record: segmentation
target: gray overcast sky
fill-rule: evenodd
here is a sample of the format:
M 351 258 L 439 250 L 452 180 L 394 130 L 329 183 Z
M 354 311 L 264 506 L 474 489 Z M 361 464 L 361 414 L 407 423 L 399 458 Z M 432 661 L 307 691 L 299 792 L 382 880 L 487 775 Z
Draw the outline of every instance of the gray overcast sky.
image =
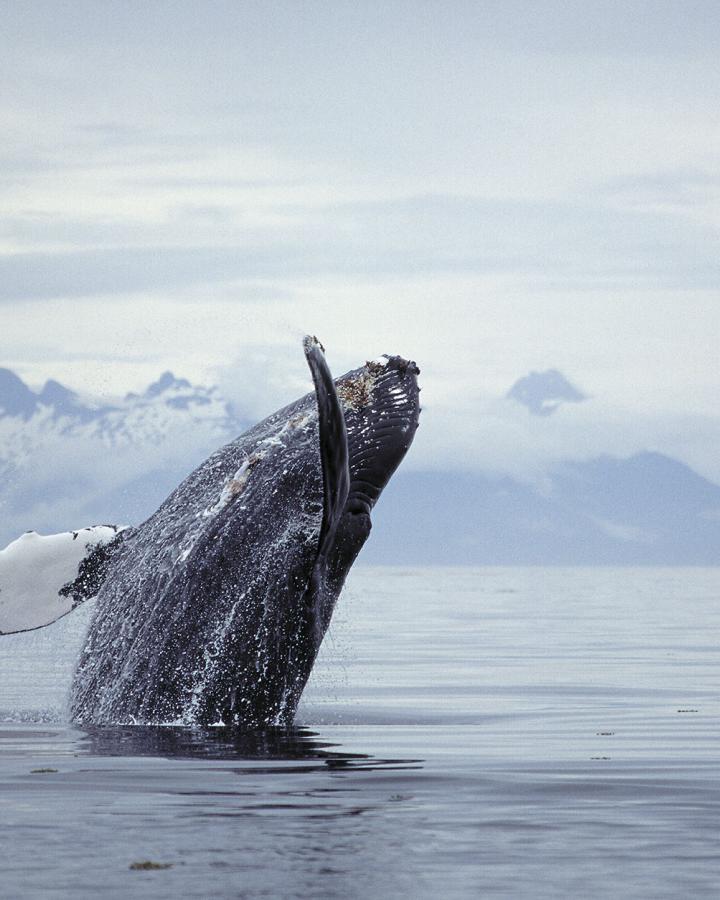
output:
M 337 372 L 386 350 L 415 357 L 423 370 L 426 427 L 417 457 L 421 464 L 506 467 L 529 472 L 561 453 L 629 452 L 646 447 L 674 453 L 720 481 L 717 356 L 720 339 L 720 4 L 713 2 L 507 2 L 82 3 L 2 3 L 0 144 L 0 360 L 34 383 L 50 376 L 106 394 L 140 387 L 167 366 L 192 379 L 217 380 L 267 413 L 298 378 L 305 384 L 297 338 L 307 330 L 321 335 Z M 557 367 L 594 399 L 538 422 L 498 401 L 519 375 Z

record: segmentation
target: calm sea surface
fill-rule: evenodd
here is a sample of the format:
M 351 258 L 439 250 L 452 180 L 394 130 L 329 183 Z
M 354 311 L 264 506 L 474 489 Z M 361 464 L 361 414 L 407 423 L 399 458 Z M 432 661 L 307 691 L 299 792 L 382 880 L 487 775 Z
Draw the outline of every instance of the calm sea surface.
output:
M 258 734 L 166 728 L 74 729 L 64 719 L 65 698 L 87 610 L 36 633 L 0 638 L 0 897 L 5 898 L 450 898 L 673 898 L 720 897 L 720 569 L 365 569 L 353 571 L 303 702 L 296 731 Z M 145 860 L 170 867 L 148 871 L 129 868 Z

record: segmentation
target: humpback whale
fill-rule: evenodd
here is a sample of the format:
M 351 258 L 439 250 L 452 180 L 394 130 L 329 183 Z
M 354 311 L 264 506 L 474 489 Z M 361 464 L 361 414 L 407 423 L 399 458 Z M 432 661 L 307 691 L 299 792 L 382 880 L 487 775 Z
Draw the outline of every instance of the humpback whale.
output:
M 79 724 L 231 724 L 254 728 L 291 724 L 349 569 L 370 533 L 372 508 L 412 442 L 418 424 L 419 394 L 416 363 L 398 356 L 383 355 L 334 381 L 318 339 L 306 336 L 303 347 L 316 391 L 281 409 L 214 453 L 182 482 L 151 517 L 136 527 L 99 526 L 56 536 L 25 535 L 0 553 L 0 633 L 43 627 L 94 597 L 95 607 L 74 676 L 70 701 L 71 718 Z

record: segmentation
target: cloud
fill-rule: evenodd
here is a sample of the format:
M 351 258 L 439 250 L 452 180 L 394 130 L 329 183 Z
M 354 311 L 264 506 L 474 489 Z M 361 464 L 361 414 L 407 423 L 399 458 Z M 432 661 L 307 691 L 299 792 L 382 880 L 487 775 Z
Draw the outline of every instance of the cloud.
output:
M 694 414 L 672 414 L 619 406 L 594 397 L 581 404 L 562 405 L 553 416 L 528 416 L 527 411 L 511 400 L 488 394 L 462 398 L 452 406 L 437 405 L 424 394 L 421 424 L 413 449 L 404 464 L 405 468 L 489 472 L 528 482 L 541 489 L 547 474 L 557 463 L 571 459 L 584 461 L 607 455 L 624 458 L 647 451 L 656 451 L 680 460 L 715 483 L 720 485 L 720 465 L 713 449 L 720 441 L 720 422 L 717 417 Z
M 607 535 L 627 543 L 644 544 L 651 544 L 655 542 L 658 536 L 654 533 L 648 530 L 636 526 L 619 523 L 598 517 L 590 517 L 593 522 Z
M 227 280 L 240 276 L 253 277 L 263 272 L 263 258 L 267 266 L 268 252 L 251 252 L 237 248 L 211 248 L 193 247 L 171 248 L 150 246 L 57 253 L 29 253 L 0 256 L 0 300 L 15 302 L 48 298 L 69 298 L 87 296 L 131 294 L 144 289 L 163 288 Z
M 286 339 L 279 343 L 272 342 L 263 347 L 247 347 L 238 358 L 218 366 L 213 375 L 222 395 L 228 399 L 245 420 L 253 424 L 314 389 L 302 354 L 299 341 Z
M 448 196 L 420 196 L 380 202 L 284 207 L 284 225 L 272 228 L 242 228 L 233 223 L 233 208 L 197 205 L 175 208 L 169 234 L 206 237 L 208 230 L 225 229 L 224 240 L 241 238 L 243 242 L 212 246 L 152 244 L 54 252 L 17 253 L 0 255 L 0 300 L 32 300 L 46 297 L 117 296 L 148 289 L 260 278 L 320 278 L 331 276 L 394 278 L 443 273 L 500 274 L 558 286 L 566 280 L 595 289 L 600 281 L 612 280 L 615 286 L 706 288 L 713 287 L 720 277 L 720 264 L 712 248 L 716 230 L 691 220 L 634 210 L 619 212 L 589 203 L 534 203 Z M 71 246 L 130 234 L 131 222 L 38 220 L 7 222 L 3 232 L 12 239 L 30 231 L 38 240 L 62 233 Z M 157 240 L 165 228 L 159 225 L 140 228 Z

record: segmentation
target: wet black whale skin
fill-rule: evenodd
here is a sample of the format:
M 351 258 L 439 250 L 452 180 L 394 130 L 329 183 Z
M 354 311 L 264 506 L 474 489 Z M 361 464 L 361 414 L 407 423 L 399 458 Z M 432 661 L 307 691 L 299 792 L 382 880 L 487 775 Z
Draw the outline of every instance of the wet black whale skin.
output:
M 333 382 L 320 351 L 305 347 L 317 391 L 280 410 L 216 452 L 191 474 L 145 523 L 118 536 L 75 676 L 71 700 L 71 715 L 77 723 L 129 723 L 236 724 L 255 727 L 291 723 L 347 573 L 370 532 L 372 507 L 412 442 L 418 422 L 419 400 L 416 364 L 395 356 L 368 364 Z

